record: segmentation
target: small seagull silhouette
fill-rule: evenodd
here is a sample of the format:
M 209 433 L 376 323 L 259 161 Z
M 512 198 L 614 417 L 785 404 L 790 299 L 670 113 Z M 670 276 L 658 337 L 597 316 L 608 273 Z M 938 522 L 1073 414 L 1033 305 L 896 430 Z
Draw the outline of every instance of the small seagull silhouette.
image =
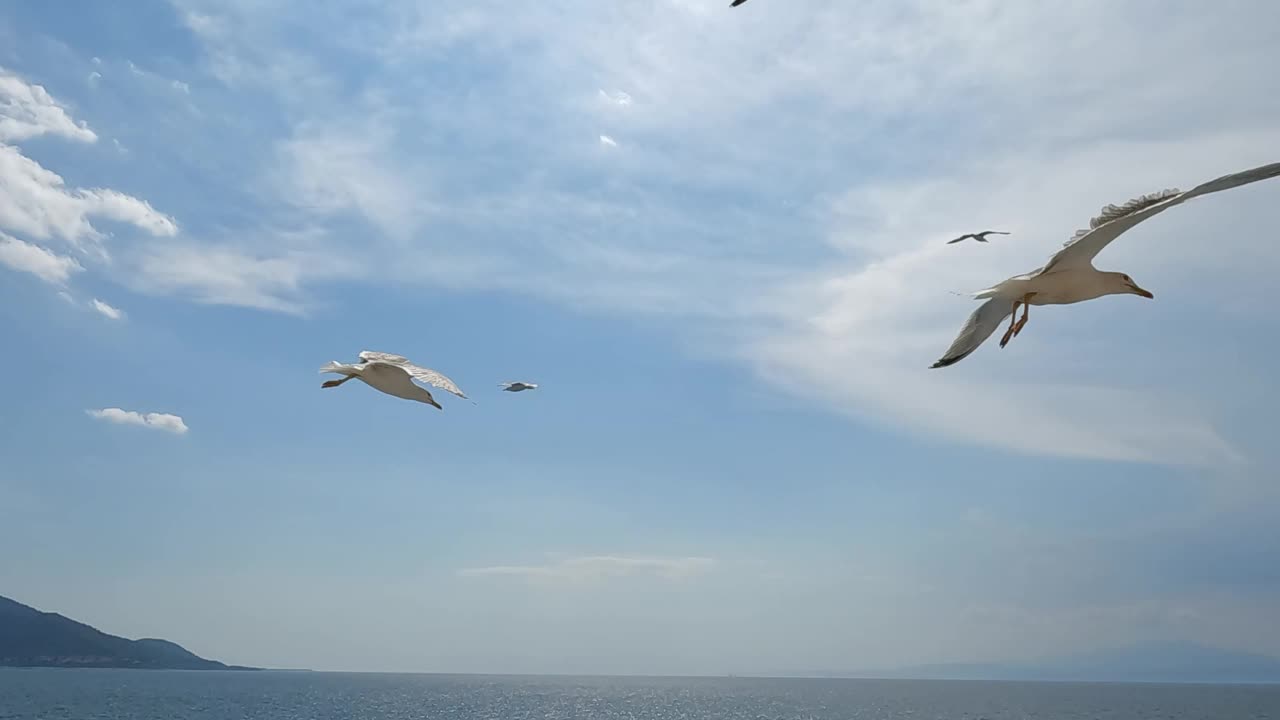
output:
M 992 234 L 1007 235 L 1012 234 L 1008 232 L 989 230 L 977 233 L 969 233 L 961 236 L 947 242 L 947 244 L 952 244 L 960 242 L 966 239 L 971 238 L 979 242 L 988 242 L 987 236 Z
M 731 7 L 737 7 L 747 1 L 745 0 L 733 0 L 731 3 Z

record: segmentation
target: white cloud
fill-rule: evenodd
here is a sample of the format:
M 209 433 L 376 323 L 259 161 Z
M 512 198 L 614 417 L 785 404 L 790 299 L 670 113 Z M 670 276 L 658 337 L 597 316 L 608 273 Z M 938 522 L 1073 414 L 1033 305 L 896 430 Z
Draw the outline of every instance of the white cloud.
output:
M 106 318 L 113 320 L 122 320 L 124 316 L 124 312 L 96 298 L 91 301 L 91 307 Z
M 945 289 L 975 290 L 1039 265 L 1102 206 L 1167 186 L 1181 175 L 1187 187 L 1258 163 L 1255 147 L 1280 146 L 1280 133 L 1263 132 L 1149 143 L 1120 143 L 1054 153 L 1052 158 L 1020 153 L 922 182 L 855 190 L 838 200 L 833 242 L 849 254 L 848 268 L 810 279 L 787 294 L 791 327 L 760 342 L 751 351 L 763 375 L 806 395 L 823 398 L 852 415 L 878 419 L 962 441 L 1032 453 L 1091 458 L 1209 465 L 1237 459 L 1237 454 L 1181 389 L 1142 390 L 1141 357 L 1153 349 L 1136 348 L 1111 333 L 1102 346 L 1097 325 L 1105 315 L 1121 323 L 1144 323 L 1160 317 L 1160 308 L 1109 298 L 1067 308 L 1036 308 L 1026 331 L 1003 351 L 992 340 L 956 367 L 922 372 L 947 347 L 975 303 L 946 296 Z M 1205 273 L 1222 256 L 1223 242 L 1207 246 L 1181 226 L 1222 203 L 1232 215 L 1265 213 L 1267 189 L 1254 187 L 1208 198 L 1175 209 L 1131 231 L 1097 259 L 1100 268 L 1122 268 L 1155 289 L 1171 258 Z M 964 230 L 967 217 L 1001 217 L 1016 233 L 984 247 L 947 246 L 944 240 Z M 1280 256 L 1243 237 L 1231 249 L 1252 254 L 1262 265 L 1276 267 Z M 1034 187 L 1024 181 L 1025 167 L 1043 167 Z
M 598 92 L 600 98 L 609 103 L 616 106 L 623 107 L 630 106 L 633 102 L 632 96 L 625 92 L 620 91 L 607 92 L 601 88 Z
M 366 116 L 348 123 L 328 126 L 305 125 L 296 129 L 292 137 L 279 146 L 281 167 L 274 172 L 272 180 L 282 191 L 284 201 L 303 209 L 329 214 L 353 210 L 392 238 L 404 239 L 417 228 L 430 208 L 430 202 L 421 197 L 426 188 L 408 173 L 397 169 L 391 148 L 391 136 L 375 116 Z
M 64 284 L 72 273 L 79 272 L 84 269 L 76 259 L 58 255 L 46 249 L 0 233 L 0 263 L 14 270 L 32 274 L 47 282 L 55 284 Z
M 674 557 L 670 558 L 637 556 L 576 556 L 545 564 L 477 567 L 460 570 L 459 574 L 466 576 L 493 576 L 532 579 L 560 580 L 572 582 L 596 581 L 612 578 L 650 575 L 669 580 L 681 580 L 705 573 L 714 565 L 714 559 L 706 557 Z
M 150 293 L 183 295 L 203 304 L 238 306 L 297 314 L 303 311 L 301 292 L 303 281 L 351 276 L 358 274 L 357 266 L 327 255 L 291 250 L 276 254 L 265 254 L 223 245 L 186 243 L 153 247 L 130 261 L 136 263 L 131 281 L 139 290 Z
M 86 410 L 87 414 L 94 418 L 117 424 L 135 425 L 181 435 L 187 433 L 189 429 L 182 418 L 176 415 L 164 413 L 144 413 L 123 410 L 119 408 L 106 408 L 98 410 Z
M 609 147 L 617 147 L 618 143 L 611 137 L 607 135 L 599 135 L 599 140 L 600 144 Z
M 87 79 L 88 83 L 92 86 L 96 86 L 102 78 L 102 73 L 94 71 L 88 75 Z
M 83 123 L 75 123 L 61 105 L 40 85 L 30 84 L 0 67 L 0 142 L 16 142 L 44 135 L 53 135 L 84 142 L 95 142 L 97 135 Z
M 1183 386 L 1152 390 L 1126 357 L 1121 323 L 1056 332 L 1061 323 L 1159 317 L 1159 307 L 1103 300 L 1068 310 L 1038 309 L 1026 332 L 1005 352 L 984 348 L 956 368 L 925 372 L 973 306 L 950 296 L 1034 267 L 1104 203 L 1264 162 L 1257 149 L 1277 146 L 1272 119 L 1280 114 L 1280 95 L 1257 92 L 1277 58 L 1267 29 L 1280 21 L 1280 7 L 1242 5 L 1220 13 L 1161 13 L 1162 32 L 1148 33 L 1151 7 L 1092 0 L 1066 5 L 879 1 L 791 7 L 774 2 L 737 19 L 705 2 L 580 8 L 569 18 L 554 4 L 505 5 L 457 0 L 396 8 L 346 32 L 344 15 L 320 9 L 300 20 L 286 9 L 179 0 L 220 77 L 236 87 L 274 88 L 273 97 L 292 114 L 335 119 L 294 130 L 267 173 L 283 204 L 330 213 L 355 211 L 398 242 L 371 237 L 363 252 L 374 272 L 425 284 L 518 290 L 577 305 L 590 295 L 595 309 L 712 317 L 735 356 L 781 387 L 876 424 L 1018 451 L 1123 460 L 1211 463 L 1237 456 Z M 451 92 L 421 79 L 418 67 L 472 46 L 502 59 L 483 91 Z M 359 96 L 352 96 L 319 54 L 288 41 L 296 22 L 377 67 Z M 1129 260 L 1119 246 L 1105 260 L 1155 279 L 1173 262 L 1225 262 L 1185 236 L 1162 245 L 1160 256 Z M 1017 233 L 989 246 L 940 247 L 940 241 L 975 224 L 998 224 Z M 606 147 L 622 136 L 644 153 L 587 153 L 578 138 L 594 136 Z M 1195 278 L 1170 274 L 1166 292 L 1195 286 Z M 1130 346 L 1129 360 L 1159 361 Z M 1047 26 L 1055 29 L 1052 48 L 1040 41 Z M 518 66 L 500 53 L 519 49 Z M 258 78 L 251 67 L 280 68 Z M 343 257 L 344 247 L 313 249 Z M 1097 413 L 1120 402 L 1124 412 Z
M 190 94 L 190 87 L 188 83 L 178 80 L 171 81 L 171 86 L 176 90 L 185 94 Z
M 146 201 L 109 189 L 66 189 L 63 178 L 21 153 L 16 147 L 0 144 L 0 227 L 39 239 L 59 238 L 80 249 L 90 246 L 97 246 L 104 235 L 89 222 L 91 217 L 99 217 L 132 224 L 156 236 L 171 236 L 177 233 L 176 221 L 151 207 Z

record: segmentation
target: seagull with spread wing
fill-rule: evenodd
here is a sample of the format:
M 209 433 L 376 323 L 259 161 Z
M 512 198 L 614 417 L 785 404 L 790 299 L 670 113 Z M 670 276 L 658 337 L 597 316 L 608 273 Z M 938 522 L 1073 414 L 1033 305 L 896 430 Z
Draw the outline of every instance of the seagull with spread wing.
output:
M 361 351 L 357 364 L 345 364 L 332 361 L 320 369 L 320 373 L 332 373 L 344 375 L 341 379 L 325 381 L 321 388 L 337 387 L 355 377 L 375 389 L 387 394 L 402 398 L 422 402 L 443 409 L 428 390 L 415 383 L 423 383 L 443 389 L 464 399 L 469 399 L 451 379 L 433 370 L 416 365 L 403 356 L 371 351 Z
M 500 385 L 504 391 L 511 392 L 518 392 L 535 389 L 539 386 L 537 384 L 519 381 L 512 382 L 505 382 Z
M 972 296 L 985 301 L 970 317 L 950 347 L 932 368 L 949 366 L 965 358 L 980 346 L 1008 316 L 1010 323 L 1000 342 L 1002 348 L 1021 331 L 1027 322 L 1030 305 L 1072 304 L 1108 295 L 1131 294 L 1151 299 L 1153 294 L 1138 286 L 1129 275 L 1119 272 L 1102 272 L 1093 267 L 1092 261 L 1107 245 L 1132 227 L 1172 207 L 1197 197 L 1280 176 L 1280 163 L 1273 163 L 1215 179 L 1184 192 L 1172 189 L 1138 197 L 1122 205 L 1107 205 L 1090 223 L 1090 227 L 1079 231 L 1042 267 L 1029 273 L 1010 278 Z M 1019 305 L 1024 309 L 1021 319 L 1015 320 Z
M 985 243 L 989 242 L 987 238 L 991 234 L 1008 235 L 1011 233 L 992 230 L 986 230 L 978 233 L 967 233 L 947 242 L 947 244 L 954 244 L 962 241 L 971 238 L 979 242 Z

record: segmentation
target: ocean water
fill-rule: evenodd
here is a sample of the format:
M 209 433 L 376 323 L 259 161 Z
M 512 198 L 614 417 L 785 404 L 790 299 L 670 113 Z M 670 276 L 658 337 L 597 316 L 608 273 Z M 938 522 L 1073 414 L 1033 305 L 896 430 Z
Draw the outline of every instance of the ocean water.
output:
M 0 670 L 0 720 L 179 720 L 194 719 L 359 720 L 394 719 L 523 720 L 527 719 L 596 720 L 1222 720 L 1280 718 L 1280 686 L 1222 686 L 770 679 L 583 678 L 303 673 L 270 672 L 244 673 L 116 670 Z

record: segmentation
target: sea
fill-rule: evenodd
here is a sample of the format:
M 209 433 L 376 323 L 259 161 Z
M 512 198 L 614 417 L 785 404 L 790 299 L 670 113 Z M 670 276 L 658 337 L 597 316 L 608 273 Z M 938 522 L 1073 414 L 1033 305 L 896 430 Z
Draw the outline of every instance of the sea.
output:
M 0 669 L 0 720 L 238 720 L 242 719 L 305 720 L 455 719 L 460 720 L 1032 720 L 1280 720 L 1280 686 L 1047 683 L 956 681 L 722 678 L 539 677 L 366 674 L 290 672 L 215 672 L 116 670 Z

